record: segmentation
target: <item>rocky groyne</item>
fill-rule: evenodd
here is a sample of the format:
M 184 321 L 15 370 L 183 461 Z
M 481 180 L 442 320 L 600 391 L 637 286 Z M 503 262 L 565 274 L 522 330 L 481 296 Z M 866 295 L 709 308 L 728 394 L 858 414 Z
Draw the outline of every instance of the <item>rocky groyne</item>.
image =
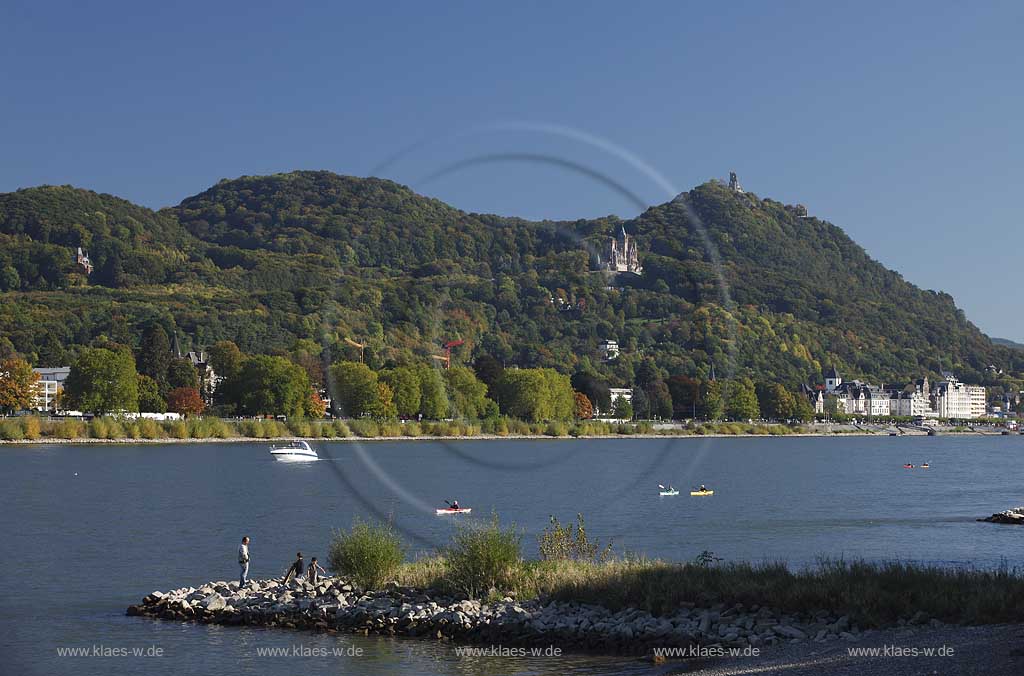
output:
M 390 584 L 381 591 L 360 592 L 344 580 L 328 579 L 315 585 L 294 581 L 284 584 L 277 580 L 251 581 L 240 589 L 237 582 L 215 582 L 163 592 L 155 591 L 127 610 L 127 614 L 179 621 L 351 633 L 413 636 L 480 644 L 525 645 L 555 645 L 567 650 L 640 655 L 656 647 L 686 646 L 759 647 L 784 642 L 843 640 L 857 641 L 864 633 L 845 616 L 835 616 L 824 609 L 809 616 L 794 616 L 772 608 L 717 605 L 703 608 L 687 604 L 670 616 L 657 617 L 636 608 L 614 612 L 600 606 L 547 600 L 518 601 L 511 597 L 488 603 Z M 929 620 L 920 612 L 905 623 L 922 624 Z
M 1005 524 L 1024 525 L 1024 506 L 1015 508 L 996 513 L 988 517 L 977 519 L 978 521 Z

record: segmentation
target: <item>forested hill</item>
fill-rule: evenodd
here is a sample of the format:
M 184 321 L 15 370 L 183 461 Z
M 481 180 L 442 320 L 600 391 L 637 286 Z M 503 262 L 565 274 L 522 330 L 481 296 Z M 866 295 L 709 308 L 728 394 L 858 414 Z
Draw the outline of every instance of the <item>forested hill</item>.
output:
M 508 256 L 509 264 L 523 255 L 543 255 L 554 249 L 553 228 L 517 219 L 465 213 L 435 199 L 425 197 L 387 179 L 343 177 L 326 171 L 300 171 L 285 174 L 224 180 L 203 193 L 187 199 L 170 211 L 197 238 L 226 247 L 324 255 L 340 264 L 364 267 L 384 267 L 408 272 L 421 265 L 443 261 L 473 265 L 483 262 L 501 265 L 502 256 Z
M 63 289 L 78 282 L 79 268 L 72 263 L 78 246 L 88 251 L 95 268 L 89 281 L 94 284 L 117 286 L 167 281 L 168 271 L 182 265 L 186 251 L 194 248 L 191 237 L 172 216 L 161 214 L 116 197 L 66 186 L 43 186 L 0 195 L 0 290 Z
M 344 338 L 367 343 L 366 358 L 374 366 L 426 360 L 449 338 L 467 341 L 452 354 L 457 363 L 488 354 L 509 364 L 595 371 L 615 384 L 630 385 L 638 368 L 704 377 L 713 362 L 719 375 L 734 373 L 793 384 L 816 378 L 833 363 L 846 375 L 891 383 L 951 369 L 964 380 L 1014 386 L 1024 367 L 1024 353 L 994 344 L 966 319 L 948 295 L 918 289 L 873 260 L 838 228 L 790 206 L 708 182 L 627 222 L 613 217 L 565 222 L 541 222 L 464 212 L 389 181 L 306 171 L 226 180 L 170 209 L 154 212 L 119 199 L 69 187 L 40 187 L 0 196 L 0 351 L 14 349 L 43 365 L 65 364 L 77 347 L 104 339 L 135 344 L 143 326 L 155 321 L 178 333 L 184 346 L 202 347 L 227 337 L 251 353 L 354 355 Z M 613 277 L 596 269 L 602 244 L 621 226 L 638 239 L 644 274 Z M 624 353 L 612 363 L 601 360 L 597 345 L 604 339 L 618 340 Z M 72 260 L 75 246 L 86 247 L 97 268 L 88 276 Z

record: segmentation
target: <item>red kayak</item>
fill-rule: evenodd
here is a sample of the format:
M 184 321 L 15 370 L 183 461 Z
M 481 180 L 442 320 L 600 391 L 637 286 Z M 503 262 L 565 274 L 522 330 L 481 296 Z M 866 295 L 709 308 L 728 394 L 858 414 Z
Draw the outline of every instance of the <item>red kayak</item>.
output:
M 915 466 L 912 464 L 905 464 L 904 463 L 903 468 L 908 469 L 913 469 Z
M 436 515 L 471 513 L 472 508 L 452 508 L 436 508 Z

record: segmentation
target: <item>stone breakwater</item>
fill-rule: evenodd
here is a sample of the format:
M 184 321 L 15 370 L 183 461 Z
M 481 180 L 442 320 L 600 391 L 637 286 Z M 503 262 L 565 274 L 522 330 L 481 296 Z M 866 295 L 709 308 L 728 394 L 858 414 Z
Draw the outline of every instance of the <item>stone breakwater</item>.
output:
M 1018 507 L 993 514 L 992 516 L 979 519 L 977 521 L 1005 524 L 1009 524 L 1024 525 L 1024 507 Z
M 361 593 L 344 580 L 330 579 L 315 585 L 294 581 L 284 584 L 276 580 L 252 581 L 240 589 L 237 582 L 211 582 L 197 588 L 189 587 L 165 592 L 155 591 L 127 610 L 128 615 L 226 625 L 241 625 L 334 632 L 412 636 L 481 644 L 500 643 L 507 645 L 557 645 L 568 650 L 641 655 L 653 648 L 680 646 L 762 647 L 784 642 L 843 640 L 856 641 L 873 631 L 862 632 L 847 616 L 836 617 L 825 610 L 806 616 L 794 616 L 771 608 L 717 605 L 703 608 L 687 604 L 669 616 L 656 617 L 637 608 L 613 612 L 603 607 L 579 603 L 544 600 L 517 601 L 511 597 L 488 603 L 389 584 L 384 590 Z M 930 621 L 922 612 L 899 624 L 920 625 Z

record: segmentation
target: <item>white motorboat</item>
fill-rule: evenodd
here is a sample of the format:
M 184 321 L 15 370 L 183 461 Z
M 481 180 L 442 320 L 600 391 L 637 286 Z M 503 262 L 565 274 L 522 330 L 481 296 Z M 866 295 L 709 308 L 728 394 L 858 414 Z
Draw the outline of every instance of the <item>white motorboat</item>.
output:
M 284 462 L 307 462 L 319 460 L 317 453 L 309 445 L 306 441 L 297 440 L 283 446 L 272 446 L 270 453 L 276 460 Z

